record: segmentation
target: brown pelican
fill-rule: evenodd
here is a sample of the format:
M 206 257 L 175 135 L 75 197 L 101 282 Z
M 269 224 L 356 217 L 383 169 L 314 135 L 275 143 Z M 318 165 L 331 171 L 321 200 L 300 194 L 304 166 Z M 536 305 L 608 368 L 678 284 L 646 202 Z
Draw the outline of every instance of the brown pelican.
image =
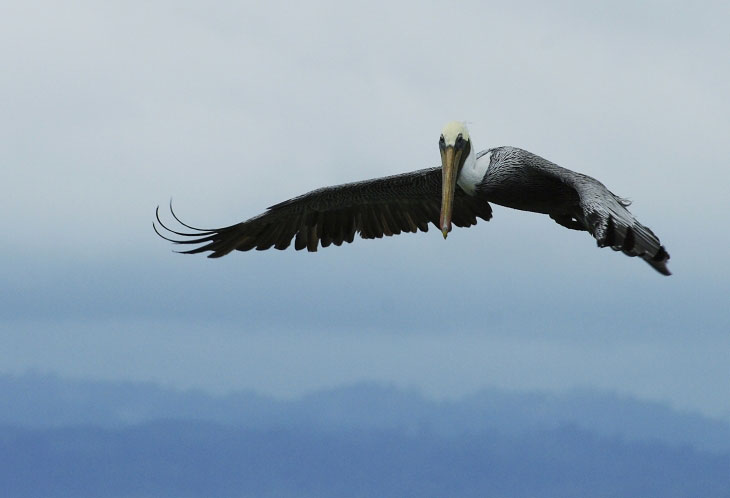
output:
M 466 126 L 459 122 L 450 122 L 443 129 L 439 142 L 442 166 L 403 174 L 318 189 L 269 207 L 266 212 L 235 225 L 213 229 L 199 229 L 183 223 L 170 208 L 174 218 L 189 231 L 174 231 L 160 221 L 158 206 L 156 217 L 163 230 L 182 238 L 176 239 L 164 235 L 152 224 L 159 236 L 176 243 L 199 245 L 184 252 L 189 254 L 210 251 L 209 257 L 217 258 L 236 250 L 286 249 L 294 238 L 295 250 L 317 251 L 318 245 L 325 247 L 353 241 L 356 233 L 366 239 L 427 230 L 429 222 L 440 228 L 445 239 L 453 224 L 460 227 L 475 225 L 478 217 L 487 221 L 493 216 L 489 202 L 516 209 L 546 214 L 559 224 L 570 229 L 590 232 L 599 247 L 608 247 L 632 257 L 639 256 L 661 274 L 670 275 L 666 265 L 669 255 L 651 230 L 639 223 L 627 209 L 628 201 L 615 195 L 596 179 L 561 167 L 541 157 L 516 147 L 499 147 L 476 153 Z

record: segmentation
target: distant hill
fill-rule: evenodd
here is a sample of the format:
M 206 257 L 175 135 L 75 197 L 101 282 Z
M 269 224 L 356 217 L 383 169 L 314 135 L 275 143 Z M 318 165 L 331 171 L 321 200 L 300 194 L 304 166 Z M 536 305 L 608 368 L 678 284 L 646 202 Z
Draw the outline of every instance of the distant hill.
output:
M 109 428 L 117 428 L 164 419 L 203 421 L 249 429 L 289 429 L 306 428 L 324 431 L 389 430 L 407 434 L 430 433 L 449 437 L 493 433 L 518 436 L 536 431 L 573 427 L 600 436 L 640 442 L 655 441 L 674 446 L 688 445 L 703 451 L 730 452 L 730 424 L 693 413 L 678 412 L 662 404 L 618 396 L 607 392 L 584 390 L 562 394 L 533 392 L 528 393 L 489 389 L 456 401 L 432 401 L 417 392 L 372 384 L 361 384 L 319 392 L 290 401 L 280 401 L 248 392 L 243 392 L 217 397 L 198 391 L 176 391 L 147 383 L 82 381 L 67 380 L 52 376 L 30 374 L 21 376 L 0 375 L 0 424 L 30 428 L 44 428 L 87 425 Z
M 173 497 L 177 498 L 434 497 L 582 498 L 587 497 L 730 497 L 730 455 L 726 424 L 693 414 L 678 413 L 661 405 L 587 391 L 561 395 L 541 393 L 528 394 L 489 390 L 455 402 L 434 402 L 414 392 L 367 384 L 320 392 L 292 401 L 278 401 L 246 392 L 217 398 L 200 392 L 179 392 L 149 384 L 70 381 L 50 376 L 0 376 L 0 482 L 3 496 L 14 498 L 122 498 Z
M 158 421 L 123 428 L 104 429 L 85 426 L 49 429 L 0 428 L 0 479 L 4 496 L 13 498 L 246 497 L 268 498 L 309 497 L 398 497 L 526 498 L 645 497 L 730 497 L 730 457 L 697 452 L 689 448 L 673 448 L 657 443 L 630 443 L 598 437 L 573 427 L 536 432 L 521 436 L 506 436 L 496 433 L 447 437 L 423 433 L 410 435 L 400 431 L 375 429 L 325 432 L 306 429 L 245 429 L 195 421 Z

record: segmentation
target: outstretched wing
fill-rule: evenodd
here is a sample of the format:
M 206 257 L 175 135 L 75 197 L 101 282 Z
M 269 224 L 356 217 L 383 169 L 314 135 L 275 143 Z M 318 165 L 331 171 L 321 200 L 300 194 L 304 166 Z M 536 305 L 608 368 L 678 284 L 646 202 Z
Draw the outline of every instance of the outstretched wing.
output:
M 669 255 L 655 234 L 648 228 L 639 223 L 627 209 L 629 202 L 615 195 L 596 179 L 561 167 L 539 156 L 515 147 L 500 147 L 487 151 L 491 153 L 489 169 L 483 181 L 478 187 L 481 193 L 491 202 L 513 208 L 547 214 L 559 224 L 571 229 L 589 231 L 597 241 L 598 247 L 610 247 L 629 256 L 639 256 L 662 274 L 671 275 L 666 265 Z
M 427 231 L 429 222 L 438 227 L 440 213 L 442 168 L 430 168 L 409 173 L 319 189 L 272 206 L 265 212 L 248 220 L 231 226 L 214 229 L 199 229 L 188 225 L 179 220 L 170 207 L 172 215 L 187 231 L 172 230 L 163 224 L 159 216 L 159 207 L 156 214 L 157 222 L 167 235 L 162 234 L 153 223 L 157 235 L 178 244 L 190 244 L 199 246 L 182 252 L 190 254 L 211 251 L 210 257 L 221 257 L 234 250 L 265 250 L 273 247 L 280 250 L 286 249 L 294 238 L 295 250 L 316 251 L 320 243 L 323 248 L 333 244 L 339 246 L 344 242 L 352 242 L 357 232 L 363 238 L 379 238 L 407 232 Z M 477 223 L 477 218 L 489 220 L 492 214 L 490 205 L 486 201 L 467 195 L 458 186 L 454 200 L 452 222 L 458 227 L 468 227 Z

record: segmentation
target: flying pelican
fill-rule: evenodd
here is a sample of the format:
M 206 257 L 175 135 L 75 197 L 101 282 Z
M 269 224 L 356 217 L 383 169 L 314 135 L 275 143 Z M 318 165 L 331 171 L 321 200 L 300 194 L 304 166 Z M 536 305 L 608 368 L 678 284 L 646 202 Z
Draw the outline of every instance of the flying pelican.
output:
M 564 227 L 588 232 L 596 239 L 598 247 L 608 247 L 632 257 L 639 256 L 662 275 L 671 275 L 666 265 L 669 255 L 655 234 L 637 221 L 627 209 L 630 202 L 615 195 L 596 179 L 561 167 L 527 151 L 513 147 L 499 147 L 476 153 L 465 124 L 453 121 L 444 126 L 439 142 L 442 166 L 403 174 L 318 189 L 269 207 L 266 212 L 235 225 L 213 229 L 199 229 L 183 223 L 169 207 L 175 220 L 190 231 L 174 231 L 160 221 L 159 206 L 156 212 L 157 221 L 169 236 L 164 235 L 152 224 L 158 235 L 172 242 L 199 246 L 183 252 L 189 254 L 210 251 L 209 257 L 217 258 L 236 250 L 286 249 L 294 238 L 295 250 L 317 251 L 319 243 L 323 247 L 353 242 L 356 233 L 366 240 L 408 232 L 427 231 L 429 222 L 439 227 L 445 239 L 454 225 L 464 227 L 475 225 L 478 217 L 488 222 L 492 216 L 490 202 L 511 208 L 545 214 Z

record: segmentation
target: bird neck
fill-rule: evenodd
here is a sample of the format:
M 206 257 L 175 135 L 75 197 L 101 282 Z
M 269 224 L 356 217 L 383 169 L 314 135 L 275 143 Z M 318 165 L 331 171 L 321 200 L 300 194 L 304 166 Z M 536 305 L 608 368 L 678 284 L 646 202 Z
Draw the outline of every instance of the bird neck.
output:
M 474 195 L 475 193 L 476 185 L 482 181 L 486 170 L 479 165 L 476 158 L 475 147 L 472 145 L 468 156 L 465 161 L 464 165 L 459 173 L 457 181 L 458 185 L 469 195 Z

